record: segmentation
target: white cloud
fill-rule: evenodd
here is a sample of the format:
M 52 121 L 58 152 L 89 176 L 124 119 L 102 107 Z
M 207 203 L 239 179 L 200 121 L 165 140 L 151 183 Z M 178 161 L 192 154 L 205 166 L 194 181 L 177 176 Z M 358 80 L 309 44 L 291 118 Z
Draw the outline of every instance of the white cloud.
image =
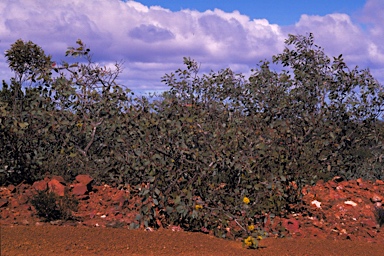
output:
M 316 42 L 324 47 L 329 52 L 336 55 L 342 53 L 346 55 L 359 54 L 364 54 L 366 51 L 367 42 L 362 29 L 352 22 L 349 16 L 345 14 L 336 13 L 332 14 L 329 14 L 325 16 L 316 16 L 302 15 L 298 23 L 295 24 L 293 31 L 298 34 L 304 34 L 310 32 L 314 33 Z M 356 39 L 360 39 L 357 44 Z
M 384 21 L 380 13 L 383 3 L 377 0 L 369 0 L 361 14 L 362 22 L 369 24 L 366 30 L 346 14 L 331 14 L 324 16 L 315 16 L 303 15 L 298 23 L 287 27 L 271 24 L 265 19 L 252 19 L 236 11 L 228 13 L 218 9 L 202 12 L 187 9 L 176 12 L 157 6 L 149 7 L 135 1 L 103 0 L 84 1 L 80 0 L 54 0 L 50 1 L 42 0 L 6 0 L 0 3 L 0 39 L 0 50 L 4 52 L 16 39 L 31 40 L 40 46 L 57 60 L 63 59 L 66 46 L 73 46 L 78 38 L 82 39 L 91 49 L 97 62 L 106 63 L 123 60 L 125 68 L 121 77 L 131 89 L 148 88 L 165 88 L 160 83 L 161 76 L 182 67 L 182 57 L 189 56 L 202 63 L 202 70 L 216 70 L 230 66 L 238 72 L 246 73 L 261 60 L 268 58 L 284 49 L 283 43 L 288 33 L 299 34 L 313 32 L 317 43 L 325 48 L 328 53 L 335 55 L 344 54 L 348 62 L 362 66 L 373 65 L 373 73 L 384 67 L 382 42 L 383 38 Z M 0 59 L 0 69 L 4 68 L 5 59 Z M 8 72 L 0 70 L 0 75 Z

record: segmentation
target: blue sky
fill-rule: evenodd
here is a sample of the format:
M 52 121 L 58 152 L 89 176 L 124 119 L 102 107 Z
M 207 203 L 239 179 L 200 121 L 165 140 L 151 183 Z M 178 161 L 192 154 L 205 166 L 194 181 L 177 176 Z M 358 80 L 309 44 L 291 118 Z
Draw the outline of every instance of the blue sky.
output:
M 174 11 L 178 11 L 189 8 L 202 12 L 208 9 L 213 10 L 216 8 L 221 9 L 227 12 L 232 12 L 236 10 L 243 14 L 248 16 L 252 19 L 266 19 L 271 23 L 275 23 L 281 25 L 291 25 L 298 21 L 299 21 L 301 14 L 316 15 L 321 15 L 321 16 L 332 13 L 345 13 L 353 16 L 363 8 L 366 1 L 364 0 L 269 0 L 271 1 L 263 0 L 191 0 L 138 0 L 138 2 L 148 6 L 155 6 L 157 5 Z
M 291 34 L 305 34 L 311 32 L 315 35 L 315 43 L 323 47 L 329 56 L 343 55 L 349 67 L 369 68 L 375 77 L 384 85 L 384 14 L 384 1 L 380 0 L 273 0 L 269 1 L 261 0 L 138 0 L 94 0 L 90 1 L 78 0 L 1 0 L 0 8 L 0 51 L 4 53 L 17 39 L 30 40 L 42 47 L 58 64 L 63 59 L 67 47 L 74 46 L 77 39 L 81 39 L 91 50 L 95 61 L 101 66 L 106 66 L 113 69 L 115 63 L 123 60 L 123 71 L 120 76 L 120 83 L 135 91 L 159 91 L 168 89 L 161 81 L 162 76 L 183 67 L 183 57 L 190 57 L 201 63 L 201 71 L 218 70 L 229 67 L 235 72 L 249 75 L 251 69 L 256 67 L 260 60 L 270 60 L 272 55 L 280 53 L 284 48 L 284 40 Z M 12 75 L 4 57 L 0 55 L 0 78 L 8 81 Z

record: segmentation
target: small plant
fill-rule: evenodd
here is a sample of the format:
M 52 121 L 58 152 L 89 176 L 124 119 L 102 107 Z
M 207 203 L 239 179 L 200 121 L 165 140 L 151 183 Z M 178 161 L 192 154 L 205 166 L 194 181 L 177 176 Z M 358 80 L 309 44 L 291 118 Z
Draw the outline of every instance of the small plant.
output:
M 243 241 L 243 247 L 245 247 L 249 249 L 257 249 L 258 247 L 259 240 L 262 240 L 262 236 L 258 235 L 260 236 L 257 236 L 257 238 L 252 237 L 254 236 L 249 236 L 245 239 Z
M 78 201 L 67 193 L 67 191 L 63 197 L 58 196 L 55 192 L 44 190 L 42 191 L 38 191 L 36 195 L 35 194 L 31 200 L 31 203 L 35 208 L 37 212 L 38 216 L 44 218 L 46 222 L 57 220 L 69 220 L 74 219 L 72 212 L 77 210 L 78 205 Z
M 203 209 L 203 206 L 199 204 L 196 204 L 195 207 L 196 210 L 200 210 Z
M 381 207 L 375 206 L 374 211 L 374 215 L 377 222 L 380 227 L 382 227 L 384 224 L 384 211 L 383 207 Z
M 249 204 L 250 203 L 250 199 L 247 197 L 245 197 L 244 196 L 243 201 L 245 204 Z

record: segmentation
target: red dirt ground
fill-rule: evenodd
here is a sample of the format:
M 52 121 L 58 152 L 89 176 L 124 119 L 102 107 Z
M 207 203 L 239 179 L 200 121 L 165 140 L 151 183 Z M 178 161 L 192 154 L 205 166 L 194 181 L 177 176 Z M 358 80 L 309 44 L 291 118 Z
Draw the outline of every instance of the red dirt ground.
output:
M 337 177 L 327 183 L 319 182 L 314 186 L 302 189 L 303 203 L 295 207 L 297 211 L 292 213 L 285 219 L 270 219 L 261 227 L 270 234 L 278 228 L 286 238 L 269 237 L 260 241 L 258 250 L 243 249 L 241 241 L 225 240 L 201 233 L 184 232 L 178 227 L 163 228 L 157 231 L 129 230 L 129 224 L 134 220 L 136 213 L 132 203 L 131 191 L 129 187 L 113 188 L 109 186 L 92 186 L 91 179 L 83 176 L 78 178 L 76 184 L 67 184 L 59 177 L 50 177 L 31 186 L 24 184 L 0 188 L 1 255 L 200 255 L 371 255 L 384 255 L 384 235 L 383 228 L 378 226 L 374 214 L 374 207 L 382 207 L 384 191 L 384 182 L 379 180 L 375 182 L 361 180 L 345 181 Z M 80 199 L 79 211 L 74 214 L 82 221 L 44 223 L 39 220 L 29 199 L 37 189 L 46 189 L 48 186 L 60 195 L 67 188 Z

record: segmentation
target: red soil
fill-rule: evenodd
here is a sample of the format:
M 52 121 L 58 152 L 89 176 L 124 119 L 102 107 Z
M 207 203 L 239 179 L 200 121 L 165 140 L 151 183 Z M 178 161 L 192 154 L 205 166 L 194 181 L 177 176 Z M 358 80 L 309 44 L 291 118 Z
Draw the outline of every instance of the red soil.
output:
M 371 182 L 362 180 L 344 181 L 336 178 L 326 183 L 320 181 L 314 186 L 303 189 L 303 204 L 295 206 L 296 212 L 283 219 L 275 218 L 262 226 L 270 235 L 278 228 L 286 238 L 277 238 L 269 237 L 261 241 L 259 250 L 243 249 L 241 241 L 219 239 L 207 234 L 185 232 L 176 227 L 168 227 L 155 231 L 129 230 L 129 225 L 134 219 L 137 213 L 133 203 L 138 199 L 132 198 L 129 187 L 119 189 L 106 186 L 91 186 L 91 181 L 83 177 L 78 179 L 78 183 L 69 185 L 58 177 L 52 177 L 32 186 L 24 184 L 0 188 L 1 255 L 147 255 L 311 255 L 382 255 L 384 250 L 384 232 L 377 224 L 374 214 L 374 207 L 382 207 L 384 188 L 384 181 Z M 60 195 L 60 189 L 69 188 L 80 200 L 79 210 L 75 214 L 82 221 L 44 223 L 39 220 L 29 199 L 37 189 L 44 189 L 51 184 L 57 184 L 50 188 Z

